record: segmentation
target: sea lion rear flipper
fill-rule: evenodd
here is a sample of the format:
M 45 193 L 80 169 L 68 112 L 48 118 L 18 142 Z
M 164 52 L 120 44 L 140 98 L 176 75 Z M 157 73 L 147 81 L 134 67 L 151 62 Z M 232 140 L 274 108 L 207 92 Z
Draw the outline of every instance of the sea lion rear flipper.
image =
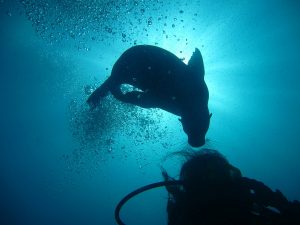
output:
M 195 72 L 197 72 L 194 74 L 199 74 L 204 77 L 205 72 L 204 67 L 203 59 L 201 53 L 197 47 L 195 50 L 195 51 L 191 57 L 188 63 L 188 66 Z
M 100 101 L 101 98 L 107 96 L 108 93 L 110 89 L 110 82 L 108 78 L 105 82 L 92 93 L 87 100 L 87 102 L 90 106 L 91 108 L 95 108 Z

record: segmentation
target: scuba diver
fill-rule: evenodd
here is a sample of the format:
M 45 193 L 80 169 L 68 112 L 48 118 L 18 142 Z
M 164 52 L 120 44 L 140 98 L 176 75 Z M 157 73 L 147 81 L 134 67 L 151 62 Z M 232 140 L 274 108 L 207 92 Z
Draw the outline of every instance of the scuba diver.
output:
M 188 152 L 184 151 L 175 153 L 184 156 L 187 160 L 183 165 L 180 172 L 180 179 L 176 180 L 168 175 L 166 171 L 162 169 L 163 182 L 154 183 L 140 188 L 131 193 L 123 198 L 117 206 L 115 212 L 115 217 L 118 224 L 124 225 L 119 216 L 120 209 L 129 199 L 138 194 L 147 190 L 158 187 L 165 186 L 168 192 L 167 212 L 168 214 L 168 225 L 271 225 L 295 225 L 300 224 L 300 205 L 299 201 L 289 201 L 279 190 L 273 191 L 262 182 L 242 176 L 240 170 L 229 163 L 218 151 L 209 149 L 204 149 L 197 152 Z

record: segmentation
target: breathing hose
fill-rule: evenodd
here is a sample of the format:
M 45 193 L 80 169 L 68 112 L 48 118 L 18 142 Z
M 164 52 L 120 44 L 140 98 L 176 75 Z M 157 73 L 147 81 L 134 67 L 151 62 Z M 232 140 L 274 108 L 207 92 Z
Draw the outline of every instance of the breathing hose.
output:
M 181 185 L 183 185 L 183 181 L 179 181 L 175 180 L 177 181 L 165 181 L 153 183 L 139 188 L 130 193 L 123 198 L 118 204 L 115 209 L 115 219 L 118 225 L 125 225 L 120 218 L 120 211 L 122 207 L 128 200 L 137 195 L 148 190 L 164 186 Z

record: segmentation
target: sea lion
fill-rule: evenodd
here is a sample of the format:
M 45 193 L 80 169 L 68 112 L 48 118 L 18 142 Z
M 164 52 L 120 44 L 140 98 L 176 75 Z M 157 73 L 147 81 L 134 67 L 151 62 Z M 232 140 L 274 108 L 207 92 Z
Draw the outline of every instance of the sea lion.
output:
M 208 106 L 209 92 L 206 84 L 204 80 L 204 68 L 202 56 L 197 47 L 187 65 L 180 59 L 169 51 L 155 46 L 145 45 L 137 45 L 126 50 L 119 58 L 114 65 L 111 74 L 105 82 L 90 95 L 87 101 L 91 107 L 95 107 L 99 102 L 101 98 L 106 96 L 110 91 L 114 97 L 123 102 L 130 103 L 145 108 L 160 108 L 181 117 L 181 121 L 184 131 L 188 137 L 188 143 L 194 147 L 199 147 L 205 144 L 205 136 L 209 126 L 211 114 L 209 113 Z M 124 84 L 129 84 L 139 89 L 123 93 L 120 86 Z

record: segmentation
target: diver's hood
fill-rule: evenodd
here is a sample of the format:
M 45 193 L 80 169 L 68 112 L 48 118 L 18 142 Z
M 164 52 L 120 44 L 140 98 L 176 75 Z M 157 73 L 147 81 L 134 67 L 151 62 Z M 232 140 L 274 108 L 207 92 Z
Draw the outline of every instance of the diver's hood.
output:
M 128 200 L 137 195 L 141 193 L 149 190 L 152 189 L 164 186 L 183 185 L 183 181 L 175 180 L 173 181 L 164 181 L 150 184 L 139 188 L 130 193 L 123 198 L 118 204 L 115 209 L 115 219 L 118 225 L 124 225 L 126 224 L 120 219 L 120 211 L 122 207 Z

